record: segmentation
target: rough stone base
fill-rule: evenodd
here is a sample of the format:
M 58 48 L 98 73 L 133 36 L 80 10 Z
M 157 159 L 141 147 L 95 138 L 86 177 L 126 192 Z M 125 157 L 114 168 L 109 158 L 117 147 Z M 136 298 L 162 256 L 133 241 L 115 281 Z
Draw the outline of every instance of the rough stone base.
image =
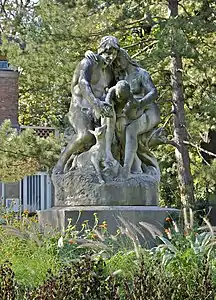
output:
M 66 174 L 53 174 L 52 178 L 55 188 L 55 198 L 54 205 L 57 206 L 95 206 L 99 205 L 104 206 L 127 205 L 158 205 L 158 184 L 159 180 L 156 176 L 154 177 L 148 174 L 132 175 L 129 179 L 120 180 L 119 178 L 107 181 L 103 184 L 100 184 L 96 175 L 93 171 L 92 173 L 76 170 L 75 171 L 71 171 Z
M 161 208 L 157 206 L 101 206 L 97 207 L 93 206 L 78 206 L 74 207 L 53 207 L 53 208 L 38 212 L 39 221 L 42 226 L 47 224 L 62 231 L 65 229 L 68 223 L 68 218 L 72 219 L 72 224 L 77 224 L 77 229 L 81 229 L 83 223 L 87 220 L 89 221 L 89 225 L 93 227 L 95 223 L 95 212 L 100 224 L 104 221 L 106 221 L 108 225 L 108 231 L 113 234 L 114 234 L 120 225 L 122 225 L 118 217 L 119 216 L 125 220 L 130 222 L 140 227 L 139 222 L 147 222 L 156 226 L 159 230 L 163 231 L 164 222 L 166 217 L 170 216 L 174 216 L 178 215 L 178 210 L 169 208 Z M 152 238 L 148 232 L 143 228 L 142 230 L 148 243 L 152 243 Z

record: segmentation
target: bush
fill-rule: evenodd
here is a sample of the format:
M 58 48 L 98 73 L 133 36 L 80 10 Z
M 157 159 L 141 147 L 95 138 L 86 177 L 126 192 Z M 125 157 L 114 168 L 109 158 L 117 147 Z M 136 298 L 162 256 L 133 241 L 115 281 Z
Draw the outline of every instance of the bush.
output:
M 0 296 L 2 300 L 26 299 L 31 300 L 49 300 L 53 299 L 64 300 L 62 299 L 73 300 L 106 300 L 110 299 L 119 300 L 164 300 L 168 299 L 179 300 L 192 300 L 197 299 L 202 300 L 206 299 L 215 300 L 215 289 L 213 286 L 211 273 L 208 262 L 204 260 L 201 268 L 194 273 L 194 281 L 187 280 L 187 275 L 182 273 L 183 269 L 176 272 L 167 272 L 161 260 L 155 257 L 149 256 L 144 257 L 141 264 L 130 280 L 126 279 L 123 273 L 107 275 L 105 261 L 101 258 L 96 260 L 86 256 L 74 263 L 69 267 L 64 267 L 56 276 L 49 273 L 45 282 L 37 288 L 29 289 L 23 289 L 16 281 L 10 264 L 5 264 L 1 266 L 0 281 L 1 281 L 0 290 Z
M 134 225 L 122 219 L 122 225 L 118 234 L 113 236 L 108 233 L 106 223 L 98 225 L 96 218 L 96 226 L 92 229 L 85 222 L 81 231 L 77 231 L 75 226 L 70 225 L 63 236 L 46 228 L 42 234 L 40 230 L 36 219 L 29 219 L 25 214 L 21 220 L 6 218 L 6 224 L 1 226 L 0 235 L 1 241 L 0 264 L 0 299 L 4 300 L 23 299 L 33 300 L 72 299 L 88 299 L 150 300 L 188 300 L 197 299 L 202 300 L 206 299 L 211 300 L 215 299 L 216 277 L 216 253 L 215 249 L 216 243 L 214 229 L 204 216 L 204 226 L 199 226 L 194 222 L 192 211 L 184 212 L 184 220 L 179 228 L 172 218 L 167 218 L 164 234 L 152 225 L 144 222 L 140 224 L 158 241 L 158 245 L 151 249 L 145 249 L 140 245 L 137 234 L 142 235 L 141 229 Z M 3 263 L 6 257 L 11 263 L 7 262 Z
M 57 273 L 59 269 L 60 264 L 57 247 L 57 242 L 60 235 L 52 231 L 41 234 L 41 230 L 36 218 L 29 218 L 27 214 L 23 214 L 22 219 L 18 219 L 17 216 L 9 212 L 5 212 L 2 216 L 6 223 L 0 226 L 0 238 L 1 242 L 0 249 L 0 264 L 9 261 L 12 263 L 12 269 L 18 282 L 24 286 L 37 286 L 43 283 L 46 278 L 47 271 L 51 269 L 53 273 Z
M 57 276 L 49 274 L 47 280 L 40 287 L 30 290 L 23 291 L 14 279 L 14 275 L 10 265 L 3 265 L 1 268 L 1 278 L 0 295 L 2 300 L 11 299 L 9 300 L 18 299 L 38 300 L 41 299 L 56 299 L 79 300 L 86 299 L 84 300 L 112 299 L 116 300 L 120 299 L 118 292 L 118 284 L 113 276 L 106 276 L 105 267 L 103 259 L 93 260 L 89 257 L 86 257 L 75 263 L 70 267 L 63 268 Z

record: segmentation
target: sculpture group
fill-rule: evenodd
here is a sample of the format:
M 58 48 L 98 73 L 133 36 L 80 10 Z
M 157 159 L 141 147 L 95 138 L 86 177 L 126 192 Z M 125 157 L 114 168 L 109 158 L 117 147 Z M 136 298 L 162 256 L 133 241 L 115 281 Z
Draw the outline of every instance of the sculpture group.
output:
M 164 141 L 163 134 L 163 130 L 157 127 L 160 122 L 160 111 L 155 101 L 157 97 L 157 90 L 148 72 L 138 65 L 119 44 L 117 38 L 110 36 L 106 36 L 101 40 L 97 54 L 91 51 L 87 51 L 84 58 L 75 69 L 72 81 L 72 96 L 71 103 L 68 115 L 69 122 L 73 129 L 74 133 L 62 153 L 57 164 L 54 169 L 54 174 L 70 174 L 78 170 L 82 173 L 91 173 L 96 175 L 96 184 L 105 184 L 112 181 L 126 181 L 133 177 L 147 176 L 151 176 L 159 178 L 159 170 L 156 158 L 153 156 L 151 148 L 155 145 Z

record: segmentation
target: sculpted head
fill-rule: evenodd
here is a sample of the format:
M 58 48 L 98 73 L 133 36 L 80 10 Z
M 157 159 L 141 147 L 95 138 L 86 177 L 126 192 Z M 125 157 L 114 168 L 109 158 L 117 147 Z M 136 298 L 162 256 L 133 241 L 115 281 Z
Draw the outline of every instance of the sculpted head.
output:
M 106 36 L 102 38 L 102 39 L 99 46 L 98 53 L 99 54 L 103 57 L 104 61 L 107 65 L 111 65 L 116 58 L 120 49 L 120 47 L 118 39 L 112 36 Z
M 126 80 L 122 80 L 118 81 L 115 87 L 116 98 L 115 100 L 117 105 L 121 104 L 120 105 L 120 106 L 125 105 L 130 101 L 133 99 L 133 95 L 131 91 L 130 86 Z
M 130 96 L 131 91 L 130 90 L 130 86 L 126 80 L 121 80 L 117 82 L 116 87 L 116 95 L 117 97 L 125 100 L 126 99 Z

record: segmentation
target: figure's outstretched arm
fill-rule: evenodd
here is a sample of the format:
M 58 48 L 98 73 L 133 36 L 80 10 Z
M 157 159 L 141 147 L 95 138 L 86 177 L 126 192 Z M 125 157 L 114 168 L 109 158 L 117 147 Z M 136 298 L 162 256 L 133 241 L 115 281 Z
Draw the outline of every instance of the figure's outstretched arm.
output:
M 148 72 L 144 70 L 142 70 L 141 77 L 141 83 L 145 90 L 146 91 L 146 95 L 142 98 L 139 101 L 141 107 L 144 107 L 154 101 L 158 96 L 157 90 Z

